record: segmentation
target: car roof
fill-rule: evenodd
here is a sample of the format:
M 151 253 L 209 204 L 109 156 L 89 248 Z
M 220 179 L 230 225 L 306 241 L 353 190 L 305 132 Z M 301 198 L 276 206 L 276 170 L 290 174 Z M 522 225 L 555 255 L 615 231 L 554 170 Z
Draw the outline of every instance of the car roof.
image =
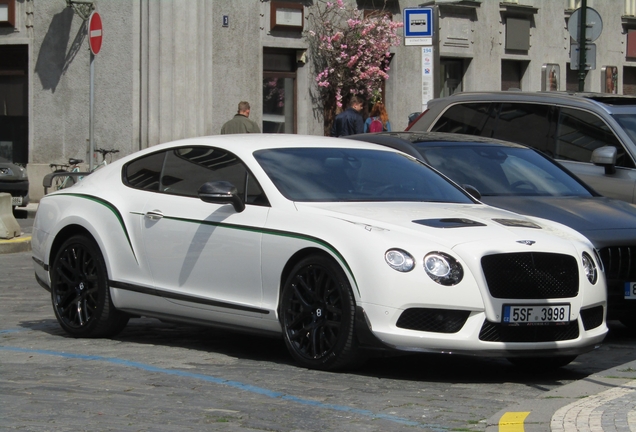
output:
M 528 147 L 521 144 L 485 137 L 453 133 L 404 131 L 405 132 L 387 132 L 360 134 L 343 137 L 351 140 L 371 142 L 406 151 L 400 147 L 396 147 L 396 145 L 407 143 L 411 145 L 418 143 L 432 143 L 443 142 L 447 145 L 460 145 L 463 143 L 476 143 L 493 146 L 530 149 Z M 407 153 L 414 154 L 407 151 Z
M 256 151 L 261 150 L 279 148 L 307 148 L 311 147 L 334 148 L 362 148 L 389 151 L 386 147 L 367 142 L 346 142 L 337 138 L 320 136 L 288 134 L 227 134 L 181 139 L 156 145 L 134 153 L 118 160 L 117 163 L 123 164 L 148 154 L 174 147 L 187 146 L 211 146 L 227 150 L 244 159 Z
M 444 104 L 450 104 L 462 101 L 478 101 L 505 102 L 503 101 L 561 104 L 569 106 L 585 108 L 597 107 L 602 109 L 607 112 L 611 113 L 621 107 L 632 106 L 636 106 L 636 97 L 627 95 L 619 95 L 604 93 L 580 92 L 534 92 L 512 91 L 493 91 L 491 92 L 460 92 L 447 97 L 436 99 L 429 101 L 429 105 Z

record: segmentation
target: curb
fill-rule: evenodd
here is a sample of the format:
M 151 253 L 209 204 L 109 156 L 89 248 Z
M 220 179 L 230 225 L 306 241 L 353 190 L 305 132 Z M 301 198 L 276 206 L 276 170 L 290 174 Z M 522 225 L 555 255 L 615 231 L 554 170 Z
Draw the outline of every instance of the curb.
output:
M 26 252 L 31 251 L 31 235 L 22 235 L 22 236 L 7 240 L 0 240 L 0 254 L 4 254 L 22 252 Z

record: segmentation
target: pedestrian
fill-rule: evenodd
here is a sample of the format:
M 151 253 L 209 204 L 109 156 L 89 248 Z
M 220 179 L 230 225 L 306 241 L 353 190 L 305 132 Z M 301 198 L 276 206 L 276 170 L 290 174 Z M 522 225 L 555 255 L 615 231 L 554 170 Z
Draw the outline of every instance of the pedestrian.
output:
M 331 131 L 331 136 L 337 137 L 363 133 L 364 127 L 364 121 L 361 112 L 363 108 L 363 101 L 360 97 L 353 95 L 349 101 L 348 108 L 336 116 Z
M 373 105 L 371 110 L 369 118 L 365 121 L 364 126 L 364 133 L 371 132 L 391 131 L 391 127 L 387 112 L 383 103 L 379 101 Z
M 254 133 L 260 133 L 261 131 L 257 123 L 249 119 L 250 109 L 250 104 L 244 100 L 238 103 L 238 111 L 231 120 L 227 121 L 221 128 L 221 134 L 231 134 Z

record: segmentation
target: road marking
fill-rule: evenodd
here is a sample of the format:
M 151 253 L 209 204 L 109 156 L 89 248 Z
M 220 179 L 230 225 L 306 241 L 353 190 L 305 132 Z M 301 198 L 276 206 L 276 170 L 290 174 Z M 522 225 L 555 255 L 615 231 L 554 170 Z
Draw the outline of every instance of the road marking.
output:
M 524 432 L 524 422 L 526 418 L 531 412 L 507 412 L 500 418 L 499 425 L 499 432 Z
M 94 355 L 77 354 L 46 350 L 30 349 L 0 345 L 0 351 L 10 351 L 20 353 L 47 355 L 73 359 L 105 362 L 122 366 L 140 369 L 145 371 L 195 379 L 226 386 L 240 390 L 250 392 L 264 396 L 288 401 L 302 405 L 359 415 L 365 417 L 385 420 L 403 425 L 423 428 L 428 431 L 441 432 L 447 431 L 448 428 L 438 425 L 421 423 L 404 418 L 387 414 L 375 413 L 369 410 L 334 404 L 324 403 L 314 400 L 299 397 L 240 382 L 212 376 L 173 369 L 166 369 L 142 363 L 117 358 Z

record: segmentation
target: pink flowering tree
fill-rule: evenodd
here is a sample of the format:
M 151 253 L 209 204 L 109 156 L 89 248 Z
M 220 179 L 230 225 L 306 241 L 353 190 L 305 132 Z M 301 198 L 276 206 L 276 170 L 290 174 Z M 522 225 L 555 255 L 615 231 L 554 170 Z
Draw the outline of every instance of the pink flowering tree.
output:
M 341 0 L 328 1 L 318 0 L 310 9 L 308 14 L 309 28 L 305 35 L 309 43 L 311 60 L 316 76 L 317 91 L 313 96 L 318 108 L 323 114 L 325 135 L 328 135 L 335 115 L 343 109 L 351 95 L 358 95 L 368 100 L 381 98 L 380 94 L 382 81 L 388 79 L 390 48 L 399 45 L 401 40 L 397 33 L 402 23 L 392 21 L 389 14 L 382 10 L 377 10 L 367 14 L 353 6 L 347 5 Z

